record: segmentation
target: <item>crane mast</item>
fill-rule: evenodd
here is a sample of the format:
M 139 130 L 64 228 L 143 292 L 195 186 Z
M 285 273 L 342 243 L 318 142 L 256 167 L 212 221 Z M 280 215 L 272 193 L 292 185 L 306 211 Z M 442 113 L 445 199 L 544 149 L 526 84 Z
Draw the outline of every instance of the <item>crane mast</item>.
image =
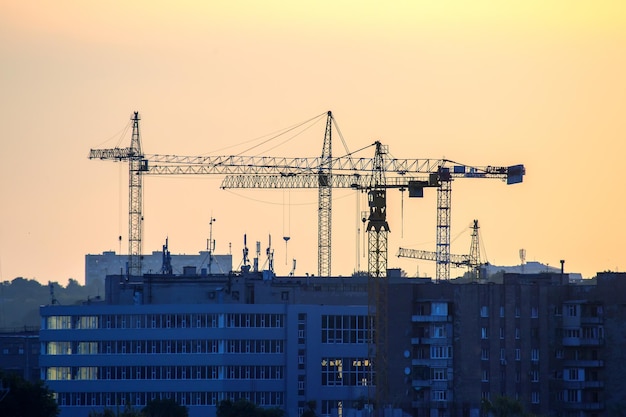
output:
M 130 152 L 128 156 L 129 164 L 129 248 L 128 275 L 132 276 L 137 275 L 141 275 L 142 245 L 143 203 L 142 176 L 146 166 L 142 155 L 139 126 L 140 117 L 138 112 L 134 112 L 132 120 L 133 124 Z
M 469 263 L 473 270 L 474 278 L 477 280 L 481 278 L 481 268 L 480 270 L 481 262 L 480 252 L 479 229 L 478 220 L 474 220 L 472 230 L 470 250 L 469 257 Z
M 138 112 L 134 112 L 131 118 L 132 124 L 132 134 L 130 147 L 126 148 L 92 149 L 89 156 L 90 159 L 95 159 L 119 161 L 127 161 L 129 165 L 129 220 L 128 241 L 129 245 L 128 249 L 127 276 L 141 275 L 142 271 L 142 253 L 143 199 L 142 180 L 143 174 L 147 172 L 148 168 L 148 161 L 144 156 L 142 152 L 139 124 L 140 118 Z
M 332 155 L 332 113 L 328 110 L 326 127 L 320 165 L 318 173 L 318 276 L 327 277 L 331 277 L 331 266 L 332 210 L 332 171 L 331 167 Z
M 388 399 L 388 351 L 387 347 L 388 339 L 388 287 L 387 272 L 388 234 L 390 230 L 386 217 L 386 178 L 383 161 L 384 155 L 388 153 L 386 148 L 377 140 L 371 182 L 371 188 L 368 193 L 369 216 L 366 228 L 368 235 L 368 296 L 369 316 L 373 318 L 374 326 L 370 330 L 370 363 L 373 363 L 376 371 L 375 390 L 376 405 L 381 408 L 387 405 Z
M 445 168 L 440 173 L 441 184 L 437 191 L 437 216 L 436 239 L 436 281 L 447 280 L 450 276 L 450 228 L 451 182 L 449 174 L 449 169 Z

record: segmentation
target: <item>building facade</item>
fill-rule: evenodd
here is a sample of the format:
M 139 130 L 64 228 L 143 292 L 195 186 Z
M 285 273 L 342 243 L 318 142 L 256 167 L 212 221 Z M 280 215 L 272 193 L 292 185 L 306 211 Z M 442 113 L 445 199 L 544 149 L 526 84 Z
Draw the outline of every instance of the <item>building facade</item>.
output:
M 216 403 L 224 399 L 246 399 L 262 406 L 283 408 L 291 415 L 299 415 L 308 401 L 314 398 L 326 414 L 337 413 L 343 406 L 366 398 L 373 375 L 367 356 L 367 307 L 363 289 L 358 286 L 353 290 L 337 291 L 296 280 L 263 280 L 262 274 L 251 274 L 247 277 L 220 278 L 147 276 L 142 283 L 127 282 L 121 277 L 108 277 L 107 301 L 77 306 L 42 306 L 41 355 L 42 376 L 56 394 L 63 416 L 83 416 L 93 409 L 130 405 L 141 408 L 152 398 L 172 398 L 189 408 L 190 416 L 214 415 Z M 342 305 L 349 293 L 353 293 L 354 303 Z M 311 302 L 301 302 L 310 297 Z
M 375 405 L 376 373 L 371 354 L 372 338 L 366 278 L 318 278 L 302 277 L 278 278 L 258 273 L 221 277 L 197 275 L 175 276 L 148 275 L 130 282 L 119 276 L 107 277 L 106 301 L 76 306 L 42 306 L 41 375 L 56 394 L 64 417 L 87 415 L 89 410 L 127 405 L 142 407 L 152 398 L 172 398 L 189 408 L 191 417 L 213 415 L 219 400 L 244 398 L 260 405 L 284 409 L 287 416 L 300 416 L 308 401 L 316 401 L 319 416 L 366 416 Z M 624 315 L 626 274 L 606 273 L 582 285 L 569 283 L 566 273 L 529 275 L 509 274 L 500 282 L 464 283 L 454 282 L 434 283 L 426 279 L 388 277 L 388 350 L 386 358 L 389 396 L 387 406 L 395 415 L 441 417 L 473 417 L 481 415 L 482 404 L 502 395 L 520 401 L 529 412 L 544 416 L 575 417 L 609 416 L 623 407 L 626 396 Z
M 154 274 L 160 273 L 164 260 L 164 254 L 169 255 L 172 268 L 174 273 L 179 274 L 183 274 L 186 268 L 194 268 L 199 272 L 204 270 L 206 274 L 217 275 L 228 275 L 232 269 L 232 255 L 228 254 L 213 254 L 208 251 L 200 251 L 197 255 L 181 254 L 174 254 L 170 255 L 165 251 L 154 251 L 150 254 L 146 254 L 142 256 L 142 270 L 147 273 Z M 122 255 L 112 251 L 106 251 L 101 254 L 89 254 L 85 255 L 85 285 L 96 285 L 103 286 L 107 275 L 126 274 L 128 259 L 128 255 Z
M 40 353 L 39 334 L 39 329 L 24 328 L 20 329 L 0 329 L 0 370 L 5 373 L 17 374 L 26 380 L 32 382 L 39 380 L 40 376 L 40 371 L 38 362 Z

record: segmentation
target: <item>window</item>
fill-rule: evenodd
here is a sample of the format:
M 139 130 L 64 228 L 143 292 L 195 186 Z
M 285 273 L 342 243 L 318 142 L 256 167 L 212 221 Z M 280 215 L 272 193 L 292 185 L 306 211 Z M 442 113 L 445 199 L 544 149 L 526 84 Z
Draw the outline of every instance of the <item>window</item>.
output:
M 517 348 L 515 350 L 515 359 L 516 361 L 520 361 L 521 359 L 521 349 Z
M 515 339 L 520 339 L 520 330 L 521 329 L 517 328 L 515 330 Z
M 569 390 L 565 390 L 564 397 L 565 402 L 580 402 L 581 400 L 581 391 L 579 390 L 575 390 L 571 389 Z
M 506 352 L 505 348 L 501 348 L 500 351 L 500 360 L 502 361 L 506 360 Z
M 481 330 L 481 339 L 488 339 L 488 328 L 486 327 L 482 327 Z
M 483 370 L 482 371 L 482 377 L 481 381 L 484 382 L 488 382 L 489 380 L 489 371 L 485 369 Z
M 534 391 L 531 395 L 531 403 L 534 404 L 539 404 L 540 402 L 540 397 L 539 392 Z
M 500 339 L 504 339 L 505 337 L 505 329 L 501 327 L 500 327 L 499 331 L 500 335 Z
M 564 329 L 564 337 L 576 338 L 580 337 L 580 329 Z
M 500 316 L 501 318 L 505 317 L 505 308 L 504 306 L 500 306 Z
M 447 316 L 448 314 L 448 307 L 447 303 L 432 302 L 431 308 L 432 306 L 431 315 L 436 316 Z
M 538 318 L 538 308 L 536 307 L 531 307 L 531 318 Z
M 431 353 L 431 359 L 447 359 L 452 358 L 452 346 L 442 346 L 432 345 L 430 349 Z
M 481 360 L 489 360 L 489 349 L 487 348 L 482 348 L 481 351 Z
M 563 376 L 563 379 L 567 381 L 584 381 L 585 377 L 584 375 L 585 375 L 584 369 L 572 368 L 568 369 L 566 369 Z
M 539 371 L 537 370 L 533 370 L 529 373 L 531 373 L 531 382 L 539 382 Z
M 539 349 L 535 348 L 531 349 L 531 361 L 539 361 Z
M 446 334 L 445 325 L 441 324 L 436 324 L 434 325 L 433 326 L 433 332 L 432 337 L 435 338 L 445 338 Z
M 432 368 L 432 379 L 436 381 L 443 381 L 447 380 L 447 368 Z
M 577 308 L 578 306 L 574 304 L 570 304 L 566 305 L 566 314 L 571 317 L 575 317 L 578 315 L 577 312 Z
M 488 317 L 489 317 L 489 310 L 488 306 L 481 306 L 480 312 L 480 316 L 485 318 Z
M 443 390 L 433 390 L 432 393 L 432 400 L 435 401 L 446 401 L 447 399 L 447 391 Z
M 518 318 L 520 317 L 520 308 L 516 306 L 515 309 L 515 317 Z

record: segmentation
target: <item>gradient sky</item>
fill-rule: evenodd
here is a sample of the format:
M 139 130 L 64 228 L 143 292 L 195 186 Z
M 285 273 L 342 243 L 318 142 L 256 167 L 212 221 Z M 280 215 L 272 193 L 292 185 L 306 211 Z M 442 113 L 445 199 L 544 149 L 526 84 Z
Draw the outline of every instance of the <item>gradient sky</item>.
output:
M 519 249 L 526 249 L 526 259 L 556 266 L 564 258 L 566 271 L 590 277 L 603 270 L 626 270 L 626 145 L 626 7 L 623 1 L 278 1 L 90 1 L 20 2 L 0 0 L 0 193 L 0 280 L 22 277 L 66 284 L 68 277 L 84 282 L 84 256 L 110 250 L 127 251 L 127 164 L 87 160 L 89 148 L 129 146 L 130 136 L 120 136 L 133 111 L 139 111 L 144 152 L 186 155 L 236 154 L 250 144 L 229 148 L 332 110 L 350 151 L 381 140 L 396 158 L 446 158 L 472 165 L 526 165 L 525 183 L 509 187 L 496 180 L 458 180 L 452 185 L 452 253 L 468 253 L 472 219 L 480 220 L 484 260 L 499 265 L 519 264 Z M 258 239 L 264 251 L 271 233 L 278 274 L 287 274 L 295 257 L 298 274 L 317 273 L 317 193 L 313 191 L 219 190 L 219 177 L 146 177 L 144 183 L 144 252 L 159 250 L 168 235 L 172 253 L 195 253 L 206 248 L 211 215 L 217 219 L 213 230 L 217 253 L 233 252 L 235 268 L 239 265 L 244 232 L 252 252 Z M 434 264 L 395 258 L 397 246 L 435 250 L 436 203 L 434 190 L 421 200 L 402 200 L 396 191 L 389 194 L 390 225 L 389 266 L 404 268 L 409 275 L 434 275 Z M 352 191 L 333 192 L 333 273 L 347 275 L 357 268 L 368 269 L 362 248 L 357 259 L 359 198 Z M 318 156 L 321 152 L 324 123 L 267 155 Z M 335 138 L 334 155 L 343 153 L 340 141 Z

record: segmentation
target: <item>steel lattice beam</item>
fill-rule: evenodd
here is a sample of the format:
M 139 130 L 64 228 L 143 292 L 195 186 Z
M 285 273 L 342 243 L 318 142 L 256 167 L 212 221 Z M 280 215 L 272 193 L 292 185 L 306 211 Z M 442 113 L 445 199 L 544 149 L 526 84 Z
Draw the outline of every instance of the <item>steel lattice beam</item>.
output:
M 333 175 L 331 167 L 332 155 L 332 114 L 329 110 L 328 114 L 322 152 L 322 161 L 318 173 L 318 276 L 327 277 L 331 277 L 331 255 L 332 221 L 332 179 Z

